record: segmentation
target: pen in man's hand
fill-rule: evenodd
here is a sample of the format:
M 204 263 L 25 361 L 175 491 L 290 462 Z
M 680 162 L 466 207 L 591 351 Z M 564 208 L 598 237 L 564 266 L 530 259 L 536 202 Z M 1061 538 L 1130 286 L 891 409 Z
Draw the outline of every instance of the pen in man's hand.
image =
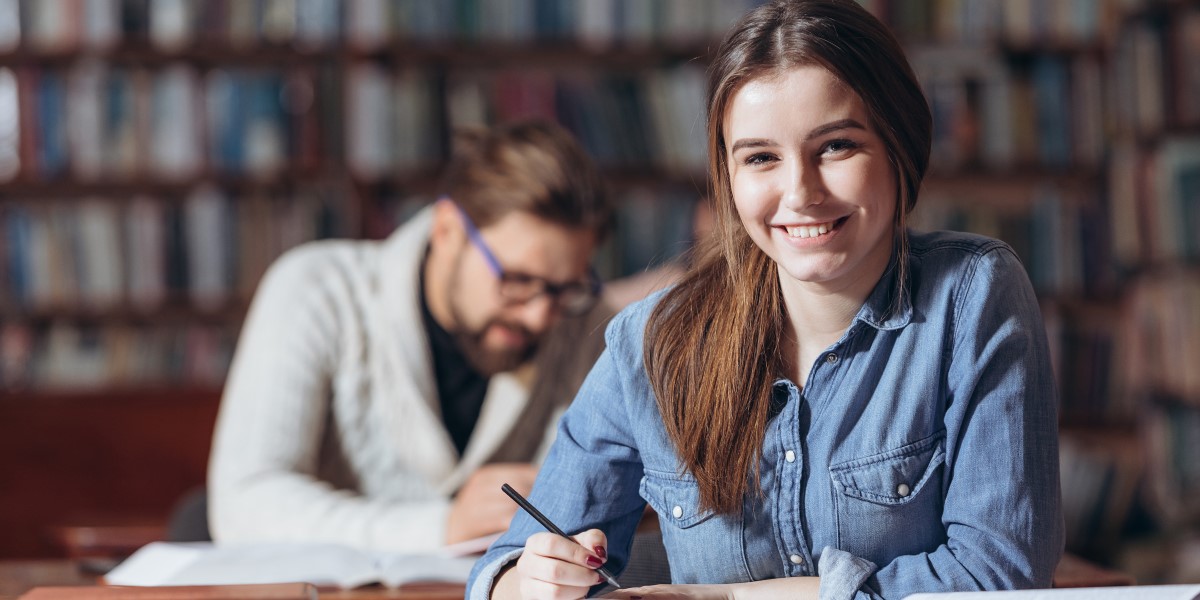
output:
M 537 509 L 526 499 L 510 486 L 506 483 L 502 485 L 501 489 L 523 509 L 549 531 L 565 538 L 573 542 L 578 543 L 564 532 Z M 615 578 L 605 567 L 601 566 L 595 570 L 601 576 L 610 584 L 617 588 L 622 588 Z

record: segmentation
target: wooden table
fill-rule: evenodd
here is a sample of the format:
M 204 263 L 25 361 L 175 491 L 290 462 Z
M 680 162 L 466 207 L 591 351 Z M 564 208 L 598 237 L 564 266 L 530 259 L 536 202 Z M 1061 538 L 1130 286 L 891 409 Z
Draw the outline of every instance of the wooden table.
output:
M 82 570 L 78 561 L 58 559 L 53 560 L 19 561 L 0 561 L 0 600 L 15 600 L 23 593 L 35 587 L 48 586 L 82 586 L 97 585 L 99 575 Z M 464 596 L 464 586 L 456 584 L 419 584 L 392 590 L 376 586 L 349 590 L 324 590 L 319 593 L 322 600 L 458 600 Z M 1090 587 L 1132 585 L 1135 581 L 1126 574 L 1103 568 L 1067 553 L 1063 558 L 1055 572 L 1054 587 Z
M 0 561 L 0 600 L 15 600 L 22 594 L 36 587 L 53 586 L 93 586 L 99 583 L 99 575 L 86 572 L 79 568 L 79 563 L 71 560 L 58 559 L 54 560 L 15 561 Z M 320 590 L 320 598 L 334 600 L 460 600 L 464 595 L 464 586 L 457 584 L 421 584 L 411 585 L 395 590 L 374 586 L 350 590 Z

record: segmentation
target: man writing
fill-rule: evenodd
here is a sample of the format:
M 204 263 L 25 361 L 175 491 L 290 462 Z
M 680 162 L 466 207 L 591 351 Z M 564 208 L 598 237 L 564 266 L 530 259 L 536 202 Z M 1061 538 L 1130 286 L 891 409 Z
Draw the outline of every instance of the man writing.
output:
M 322 541 L 382 550 L 417 551 L 504 530 L 516 507 L 498 490 L 501 480 L 527 492 L 537 471 L 533 465 L 558 415 L 602 344 L 597 325 L 578 318 L 554 330 L 559 318 L 598 313 L 599 284 L 589 263 L 612 218 L 596 169 L 570 135 L 555 125 L 527 121 L 461 137 L 444 178 L 441 198 L 383 241 L 324 241 L 287 252 L 265 275 L 245 323 L 223 397 L 209 465 L 209 518 L 217 541 Z M 556 334 L 562 347 L 547 351 Z

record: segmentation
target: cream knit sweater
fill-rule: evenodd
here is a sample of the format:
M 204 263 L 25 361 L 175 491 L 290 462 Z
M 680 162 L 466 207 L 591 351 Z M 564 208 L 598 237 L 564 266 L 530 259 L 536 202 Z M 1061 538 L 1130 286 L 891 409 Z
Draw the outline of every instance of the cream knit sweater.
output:
M 220 542 L 261 541 L 323 541 L 381 550 L 419 551 L 442 545 L 451 494 L 482 464 L 495 461 L 530 461 L 541 455 L 555 421 L 602 346 L 602 332 L 595 319 L 559 328 L 574 341 L 570 352 L 552 339 L 540 354 L 568 362 L 539 370 L 560 376 L 552 381 L 534 381 L 533 367 L 492 377 L 479 420 L 463 456 L 459 457 L 441 419 L 428 342 L 419 309 L 420 267 L 428 241 L 432 212 L 426 209 L 384 241 L 327 241 L 308 244 L 285 254 L 265 275 L 247 316 L 222 399 L 209 466 L 209 520 L 214 539 Z

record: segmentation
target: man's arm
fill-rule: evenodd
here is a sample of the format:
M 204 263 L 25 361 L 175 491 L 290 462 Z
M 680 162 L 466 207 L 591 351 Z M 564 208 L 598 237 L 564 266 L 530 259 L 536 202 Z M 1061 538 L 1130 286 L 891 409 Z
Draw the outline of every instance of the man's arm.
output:
M 225 390 L 215 434 L 209 472 L 210 526 L 214 539 L 221 541 L 310 541 L 342 543 L 359 547 L 394 550 L 419 550 L 443 544 L 449 504 L 445 499 L 405 502 L 367 498 L 355 492 L 337 489 L 316 477 L 322 439 L 329 424 L 331 376 L 339 358 L 338 302 L 345 302 L 344 294 L 336 293 L 338 272 L 310 248 L 285 254 L 264 277 L 246 321 Z

